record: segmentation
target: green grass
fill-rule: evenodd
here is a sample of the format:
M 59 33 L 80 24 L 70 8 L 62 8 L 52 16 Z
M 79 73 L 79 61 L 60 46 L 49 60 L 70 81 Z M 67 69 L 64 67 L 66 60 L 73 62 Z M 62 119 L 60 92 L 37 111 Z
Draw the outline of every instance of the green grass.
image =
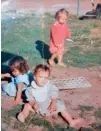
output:
M 33 17 L 29 17 L 25 18 L 19 18 L 13 21 L 8 25 L 6 24 L 8 23 L 3 23 L 2 28 L 2 51 L 6 53 L 7 52 L 9 53 L 23 56 L 24 58 L 28 60 L 29 65 L 32 66 L 36 64 L 38 64 L 42 61 L 39 51 L 36 50 L 36 44 L 35 44 L 37 40 L 41 40 L 42 42 L 42 35 L 41 37 L 42 32 L 40 22 L 40 18 L 37 18 L 37 16 L 34 20 Z M 8 29 L 7 26 L 11 26 Z
M 7 131 L 5 129 L 1 128 L 1 131 Z
M 49 41 L 50 25 L 55 21 L 54 16 L 49 13 L 46 13 L 44 16 L 43 23 L 44 21 L 45 26 L 43 30 L 42 29 L 41 17 L 37 16 L 32 12 L 32 14 L 28 15 L 24 16 L 26 17 L 21 17 L 11 20 L 12 19 L 6 20 L 7 21 L 2 20 L 2 26 L 1 24 L 2 30 L 2 53 L 5 53 L 6 57 L 8 53 L 14 55 L 19 55 L 24 57 L 28 62 L 30 67 L 32 67 L 43 62 L 42 54 L 42 49 L 44 45 L 44 54 L 45 58 L 44 59 L 46 63 L 50 55 L 49 54 L 48 47 L 49 49 Z M 99 26 L 100 24 L 100 22 L 95 20 L 89 21 L 91 20 L 81 21 L 77 20 L 76 16 L 71 19 L 69 19 L 68 24 L 71 31 L 72 37 L 72 38 L 74 41 L 74 43 L 72 43 L 73 47 L 69 49 L 71 50 L 70 51 L 65 53 L 64 58 L 64 60 L 67 64 L 78 67 L 83 67 L 83 68 L 91 66 L 101 65 L 101 59 L 100 61 L 101 55 L 101 40 L 93 38 L 90 33 L 92 28 Z M 88 51 L 83 55 L 81 55 L 80 52 L 82 52 L 83 47 L 83 45 L 85 49 L 88 45 L 89 49 L 91 47 L 95 49 L 93 50 Z M 1 63 L 3 64 L 3 65 L 8 63 L 8 59 Z M 68 48 L 69 43 L 65 46 Z M 91 41 L 93 41 L 93 43 L 91 46 Z M 72 61 L 70 62 L 67 61 Z
M 101 109 L 100 109 L 96 111 L 95 112 L 95 116 L 101 119 Z
M 20 131 L 28 131 L 29 128 L 36 126 L 43 127 L 44 130 L 47 131 L 78 131 L 75 129 L 70 127 L 66 124 L 56 124 L 54 123 L 52 124 L 44 118 L 43 117 L 36 114 L 30 114 L 28 118 L 26 119 L 25 123 L 22 123 L 17 120 L 16 120 L 12 126 L 12 128 L 17 129 Z M 15 117 L 18 112 L 20 112 L 22 107 L 20 106 L 16 107 L 18 108 L 13 108 L 13 109 L 9 111 L 5 111 L 4 109 L 1 110 L 2 116 L 1 118 L 2 122 L 10 126 L 10 125 L 12 121 L 12 117 Z M 100 131 L 101 129 L 101 118 L 99 122 L 97 120 L 96 123 L 91 124 L 91 128 L 83 128 L 79 131 Z M 85 113 L 84 115 L 86 116 L 88 115 L 87 112 L 92 111 L 94 108 L 91 106 L 81 106 L 80 104 L 80 108 L 82 112 L 86 112 Z M 101 113 L 100 110 L 97 110 L 96 113 L 97 113 L 96 118 L 99 117 L 99 113 Z M 89 116 L 89 119 L 91 116 L 93 115 Z
M 29 116 L 25 122 L 26 123 L 20 123 L 19 121 L 15 122 L 14 127 L 13 125 L 14 130 L 15 128 L 20 130 L 21 131 L 27 131 L 30 126 L 34 127 L 35 126 L 44 127 L 44 129 L 46 129 L 48 131 L 76 131 L 76 129 L 70 127 L 63 124 L 63 125 L 58 124 L 54 124 L 54 126 L 52 126 L 50 122 L 46 120 L 41 117 L 37 116 L 39 115 L 33 115 L 33 114 Z
M 20 131 L 28 131 L 28 126 L 26 126 L 26 123 L 22 123 L 18 121 L 16 121 L 13 126 L 12 128 L 14 129 L 18 129 Z
M 47 128 L 52 128 L 49 122 L 48 121 L 38 117 L 39 116 L 34 116 L 33 118 L 32 116 L 31 122 L 30 120 L 31 124 L 41 126 L 43 126 Z
M 95 108 L 92 106 L 88 106 L 80 105 L 79 108 L 81 111 L 91 111 Z
M 9 125 L 10 125 L 11 121 L 10 117 L 9 116 L 7 111 L 1 108 L 1 121 L 6 124 Z
M 92 124 L 92 128 L 96 130 L 97 131 L 101 131 L 101 120 L 100 123 L 94 123 Z
M 88 119 L 93 116 L 94 117 L 95 117 L 93 113 L 94 111 L 94 107 L 92 106 L 83 105 L 79 105 L 79 109 L 81 112 L 80 113 L 80 117 L 87 119 Z
M 95 131 L 93 129 L 89 128 L 83 128 L 79 131 Z
M 67 51 L 64 57 L 64 61 L 68 64 L 71 64 L 72 66 L 81 67 L 79 68 L 83 67 L 83 68 L 92 66 L 101 65 L 101 58 L 100 60 L 101 56 L 101 51 L 87 51 L 86 53 L 82 54 L 81 55 L 82 51 L 82 48 L 81 48 L 77 46 L 74 46 L 76 47 L 72 47 L 68 52 Z
M 69 127 L 62 125 L 57 124 L 55 126 L 54 124 L 54 128 L 53 131 L 75 131 L 77 130 L 71 127 Z
M 12 109 L 8 111 L 8 115 L 14 117 L 16 117 L 17 113 L 21 112 L 22 108 L 22 105 L 18 105 L 20 106 L 15 107 Z

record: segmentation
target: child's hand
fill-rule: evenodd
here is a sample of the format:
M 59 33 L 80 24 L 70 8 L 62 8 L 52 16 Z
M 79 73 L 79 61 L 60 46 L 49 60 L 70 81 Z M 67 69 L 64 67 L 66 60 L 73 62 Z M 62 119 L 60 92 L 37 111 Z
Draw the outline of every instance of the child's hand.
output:
M 6 72 L 5 77 L 11 77 L 11 76 L 8 72 L 7 74 Z
M 59 44 L 55 46 L 57 47 L 55 48 L 60 48 L 64 45 L 61 44 Z
M 8 77 L 8 78 L 12 76 L 8 73 L 4 73 L 6 74 L 1 74 L 1 78 L 3 78 Z
M 57 110 L 56 105 L 56 103 L 51 103 L 48 109 L 49 109 L 50 112 L 56 111 Z
M 13 102 L 9 103 L 8 107 L 6 108 L 9 110 L 18 105 L 19 103 L 18 102 L 14 100 Z
M 59 49 L 63 47 L 63 45 L 62 44 L 58 44 L 57 49 Z
M 69 38 L 67 38 L 66 41 L 71 42 L 73 42 L 73 40 Z
M 16 100 L 13 101 L 13 106 L 16 106 L 20 103 Z

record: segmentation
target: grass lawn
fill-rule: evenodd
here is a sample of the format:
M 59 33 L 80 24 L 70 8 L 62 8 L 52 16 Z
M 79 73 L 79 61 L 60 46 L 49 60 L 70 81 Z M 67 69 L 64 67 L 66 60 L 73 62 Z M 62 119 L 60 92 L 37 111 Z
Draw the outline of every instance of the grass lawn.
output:
M 32 14 L 21 17 L 14 19 L 12 19 L 2 20 L 2 65 L 7 64 L 8 60 L 14 55 L 19 55 L 24 57 L 28 62 L 31 68 L 32 67 L 43 62 L 44 59 L 46 63 L 48 61 L 47 60 L 50 56 L 51 55 L 48 49 L 49 49 L 49 30 L 50 26 L 55 20 L 54 21 L 54 16 L 48 13 L 45 14 L 43 18 L 44 27 L 42 30 L 42 18 L 38 16 L 35 16 L 32 12 Z M 93 37 L 91 34 L 92 29 L 101 25 L 100 21 L 96 20 L 85 20 L 83 21 L 77 20 L 75 16 L 68 20 L 68 25 L 71 31 L 72 37 L 72 38 L 74 42 L 72 43 L 65 44 L 65 49 L 69 50 L 65 53 L 64 58 L 64 60 L 67 65 L 70 65 L 78 67 L 86 67 L 97 66 L 101 65 L 101 39 Z
M 26 119 L 25 123 L 22 123 L 18 121 L 13 119 L 13 117 L 15 118 L 17 113 L 21 111 L 22 107 L 23 106 L 18 106 L 18 107 L 11 109 L 13 110 L 7 111 L 3 109 L 1 109 L 2 117 L 1 115 L 2 121 L 2 122 L 6 124 L 7 125 L 11 126 L 11 124 L 13 129 L 18 129 L 20 131 L 27 131 L 32 127 L 36 126 L 43 127 L 44 129 L 44 131 L 77 131 L 76 129 L 69 127 L 66 123 L 62 124 L 56 124 L 55 122 L 53 126 L 51 123 L 41 116 L 32 114 L 27 118 L 29 119 Z M 79 131 L 101 131 L 101 109 L 97 110 L 95 109 L 91 106 L 86 106 L 80 105 L 80 107 L 79 107 L 81 111 L 81 117 L 85 118 L 93 116 L 97 117 L 96 118 L 96 123 L 92 123 L 91 128 L 83 128 Z

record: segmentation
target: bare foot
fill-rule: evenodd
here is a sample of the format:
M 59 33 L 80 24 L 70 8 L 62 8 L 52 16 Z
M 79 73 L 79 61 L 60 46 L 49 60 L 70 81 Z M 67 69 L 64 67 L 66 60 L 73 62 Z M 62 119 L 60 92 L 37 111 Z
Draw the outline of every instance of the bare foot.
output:
M 87 128 L 91 127 L 92 122 L 91 121 L 87 119 L 83 119 L 82 124 L 81 122 L 82 127 Z
M 73 119 L 71 123 L 70 124 L 71 127 L 75 127 L 75 128 L 79 126 L 80 127 L 82 127 L 83 122 L 84 124 L 84 119 L 80 118 L 76 119 Z
M 55 66 L 56 65 L 53 60 L 49 59 L 49 64 L 53 66 Z
M 65 65 L 62 61 L 61 63 L 56 64 L 60 66 L 66 67 L 66 63 Z
M 58 119 L 58 115 L 56 114 L 57 115 L 52 115 L 53 120 L 54 119 Z
M 20 122 L 24 123 L 25 121 L 25 119 L 22 112 L 18 114 L 17 118 Z

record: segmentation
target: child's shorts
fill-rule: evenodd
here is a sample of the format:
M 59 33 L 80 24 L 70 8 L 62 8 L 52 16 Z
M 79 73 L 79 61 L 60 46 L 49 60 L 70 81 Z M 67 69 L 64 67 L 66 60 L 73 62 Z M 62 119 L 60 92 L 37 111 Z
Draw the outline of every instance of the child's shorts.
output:
M 63 111 L 67 109 L 66 108 L 64 102 L 63 102 L 59 100 L 58 100 L 56 104 L 56 106 L 57 110 L 53 112 L 50 112 L 47 108 L 45 109 L 46 108 L 42 109 L 40 108 L 37 112 L 37 113 L 42 115 L 43 116 L 50 116 L 58 114 L 58 113 Z

